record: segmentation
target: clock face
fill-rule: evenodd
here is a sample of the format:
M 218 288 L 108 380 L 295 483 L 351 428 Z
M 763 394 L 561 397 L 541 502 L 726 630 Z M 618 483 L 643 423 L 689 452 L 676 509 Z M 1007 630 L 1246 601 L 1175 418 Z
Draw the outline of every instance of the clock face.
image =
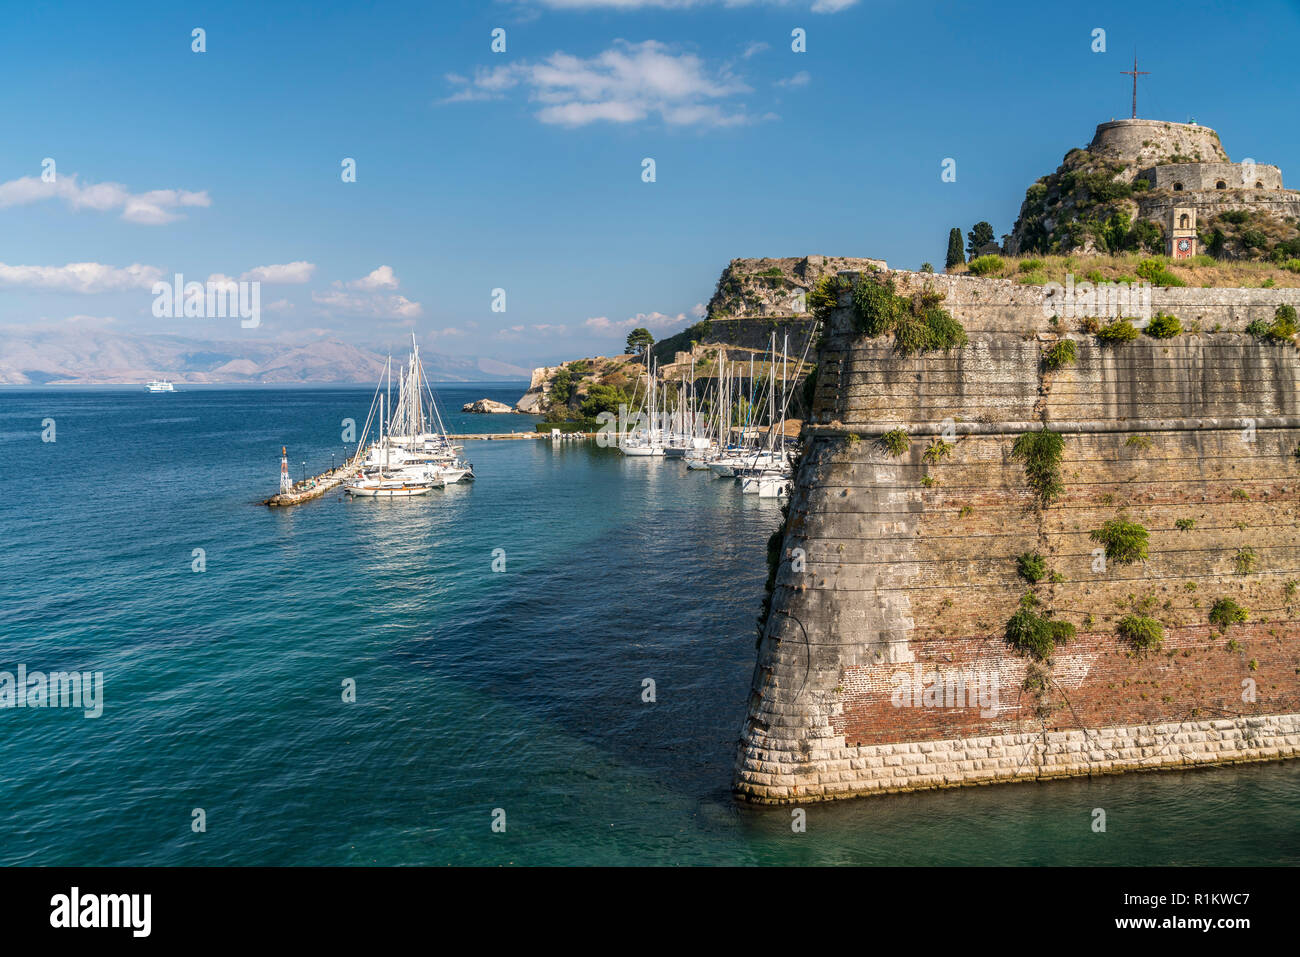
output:
M 1186 252 L 1190 250 L 1190 240 L 1186 239 L 1180 239 L 1177 244 L 1177 247 L 1180 252 Z

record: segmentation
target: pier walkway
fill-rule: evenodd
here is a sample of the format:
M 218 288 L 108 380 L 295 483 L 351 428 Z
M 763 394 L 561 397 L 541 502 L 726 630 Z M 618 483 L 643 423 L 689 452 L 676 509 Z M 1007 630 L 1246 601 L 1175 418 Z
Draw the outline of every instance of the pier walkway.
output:
M 315 499 L 340 486 L 346 481 L 356 475 L 360 469 L 361 462 L 358 458 L 341 466 L 293 485 L 289 491 L 277 494 L 259 503 L 267 506 L 276 507 L 296 505 Z

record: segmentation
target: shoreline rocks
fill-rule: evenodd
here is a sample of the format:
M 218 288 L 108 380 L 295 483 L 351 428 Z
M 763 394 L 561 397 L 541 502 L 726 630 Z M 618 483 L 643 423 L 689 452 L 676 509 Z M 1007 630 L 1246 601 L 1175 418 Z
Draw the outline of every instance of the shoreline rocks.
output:
M 509 405 L 490 399 L 485 398 L 472 402 L 462 405 L 462 412 L 486 414 L 504 414 L 513 413 L 514 409 Z

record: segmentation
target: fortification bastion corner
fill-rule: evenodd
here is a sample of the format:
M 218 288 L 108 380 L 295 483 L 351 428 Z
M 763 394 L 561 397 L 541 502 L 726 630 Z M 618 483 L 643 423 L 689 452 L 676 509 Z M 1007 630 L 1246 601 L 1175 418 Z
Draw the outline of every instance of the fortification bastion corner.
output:
M 1205 331 L 1111 344 L 1043 312 L 1043 288 L 999 280 L 891 271 L 899 293 L 933 289 L 969 337 L 963 347 L 903 355 L 888 337 L 861 334 L 847 290 L 828 317 L 819 354 L 813 413 L 783 525 L 774 541 L 772 585 L 735 764 L 733 791 L 745 802 L 787 804 L 923 789 L 1270 760 L 1300 756 L 1300 354 L 1292 343 L 1260 341 L 1246 327 L 1300 301 L 1298 289 L 1154 288 L 1151 305 Z M 1059 435 L 1059 493 L 1045 504 L 1016 445 L 1020 436 L 1045 430 Z M 1040 658 L 1008 640 L 1020 610 L 1060 639 Z M 1112 557 L 1107 530 L 1142 529 L 1145 559 Z M 1053 368 L 1044 357 L 1068 340 L 1075 360 Z M 906 449 L 897 455 L 881 439 L 894 430 L 905 432 Z M 1159 624 L 1158 641 L 1132 631 L 1143 620 Z

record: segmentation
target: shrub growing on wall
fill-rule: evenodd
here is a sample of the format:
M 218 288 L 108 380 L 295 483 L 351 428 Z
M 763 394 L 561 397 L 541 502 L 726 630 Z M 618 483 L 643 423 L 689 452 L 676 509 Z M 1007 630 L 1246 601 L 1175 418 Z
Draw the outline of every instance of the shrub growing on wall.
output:
M 903 429 L 894 429 L 883 434 L 880 441 L 885 450 L 892 456 L 900 456 L 907 452 L 910 442 L 908 434 Z
M 1215 602 L 1208 616 L 1210 622 L 1215 625 L 1223 632 L 1233 624 L 1248 621 L 1248 610 L 1229 598 L 1221 598 Z
M 1011 451 L 1012 458 L 1023 463 L 1027 482 L 1036 494 L 1038 504 L 1042 507 L 1048 507 L 1064 490 L 1060 466 L 1063 449 L 1062 435 L 1046 430 L 1021 434 L 1016 440 Z
M 1047 572 L 1045 560 L 1042 555 L 1037 553 L 1026 552 L 1016 557 L 1018 574 L 1032 584 L 1036 584 L 1046 576 Z
M 1035 610 L 1039 603 L 1037 598 L 1030 592 L 1021 598 L 1019 608 L 1007 623 L 1005 634 L 1005 642 L 1022 653 L 1029 654 L 1040 660 L 1045 660 L 1051 656 L 1057 643 L 1064 644 L 1074 637 L 1076 630 L 1072 623 L 1055 621 L 1047 617 L 1039 615 Z
M 807 295 L 805 301 L 808 308 L 815 318 L 822 321 L 828 319 L 830 312 L 838 306 L 839 294 L 850 286 L 846 278 L 836 275 L 831 275 L 821 277 Z
M 1284 305 L 1277 308 L 1274 319 L 1271 323 L 1263 319 L 1256 319 L 1247 326 L 1245 331 L 1257 339 L 1274 342 L 1287 342 L 1293 340 L 1297 333 L 1297 316 L 1295 308 L 1289 305 Z
M 928 287 L 910 297 L 898 294 L 892 277 L 865 273 L 853 284 L 854 326 L 859 333 L 874 337 L 893 333 L 897 350 L 904 354 L 960 347 L 968 341 L 964 328 L 941 305 L 945 295 Z
M 1140 650 L 1149 650 L 1159 647 L 1163 638 L 1163 625 L 1155 619 L 1138 615 L 1128 615 L 1118 623 L 1117 629 L 1121 637 L 1127 640 L 1136 648 Z
M 936 464 L 949 456 L 954 448 L 954 444 L 948 442 L 941 438 L 936 437 L 929 443 L 922 456 L 924 462 L 931 464 Z
M 1120 564 L 1129 564 L 1148 559 L 1148 531 L 1142 525 L 1119 519 L 1114 519 L 1104 523 L 1099 529 L 1093 530 L 1090 534 L 1091 539 L 1104 547 L 1107 559 Z
M 1182 331 L 1180 320 L 1174 316 L 1160 313 L 1149 322 L 1145 330 L 1146 334 L 1154 338 L 1163 339 L 1177 337 Z
M 1129 318 L 1119 318 L 1100 328 L 1095 333 L 1097 338 L 1100 342 L 1109 344 L 1134 341 L 1140 334 Z
M 1061 339 L 1044 353 L 1043 362 L 1044 368 L 1048 371 L 1056 371 L 1077 361 L 1077 345 L 1072 339 Z

